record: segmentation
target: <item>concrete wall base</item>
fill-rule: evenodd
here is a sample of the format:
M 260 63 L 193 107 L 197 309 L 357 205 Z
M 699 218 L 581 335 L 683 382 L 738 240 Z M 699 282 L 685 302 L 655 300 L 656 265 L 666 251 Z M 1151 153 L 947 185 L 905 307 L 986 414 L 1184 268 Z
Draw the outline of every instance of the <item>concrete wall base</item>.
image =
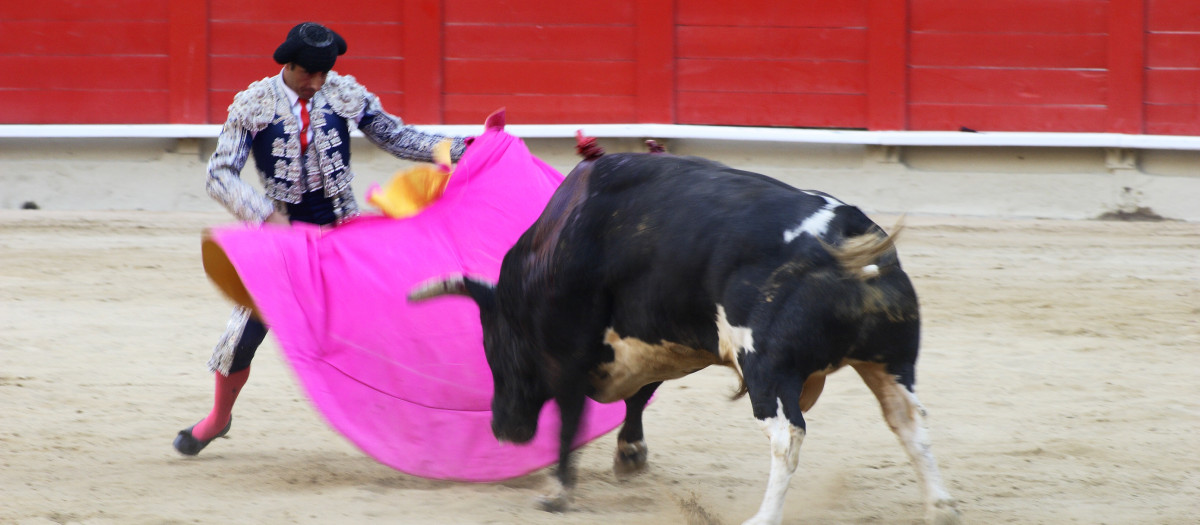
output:
M 1200 221 L 1200 151 L 1107 148 L 886 146 L 849 144 L 817 144 L 693 139 L 658 140 L 673 154 L 704 156 L 740 169 L 764 173 L 800 188 L 825 191 L 870 213 L 1078 219 L 1113 218 Z M 215 138 L 4 138 L 0 140 L 0 208 L 13 209 L 31 205 L 43 209 L 84 210 L 220 211 L 204 190 L 206 163 L 215 146 Z M 353 167 L 357 175 L 354 185 L 360 200 L 371 182 L 382 182 L 411 165 L 384 153 L 359 136 L 352 141 Z M 573 138 L 535 138 L 525 140 L 534 153 L 566 174 L 576 163 Z M 646 151 L 641 139 L 601 138 L 600 143 L 609 151 Z M 242 176 L 258 185 L 252 162 Z

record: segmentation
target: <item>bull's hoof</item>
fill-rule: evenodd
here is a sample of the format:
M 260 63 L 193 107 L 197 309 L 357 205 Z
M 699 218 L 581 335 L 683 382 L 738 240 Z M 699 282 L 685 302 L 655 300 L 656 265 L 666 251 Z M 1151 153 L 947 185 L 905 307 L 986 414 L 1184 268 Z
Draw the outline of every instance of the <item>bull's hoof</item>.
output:
M 537 503 L 542 510 L 549 512 L 561 513 L 566 511 L 570 505 L 571 497 L 571 490 L 569 485 L 564 483 L 558 478 L 554 478 L 554 490 L 549 494 L 543 495 L 537 498 Z
M 934 505 L 929 508 L 926 514 L 926 522 L 931 525 L 959 525 L 962 523 L 961 516 L 957 508 L 954 500 L 950 499 L 938 500 Z
M 623 442 L 619 442 L 614 456 L 613 467 L 614 474 L 619 478 L 627 477 L 645 470 L 648 460 L 648 448 L 644 440 L 631 443 Z
M 570 505 L 570 500 L 569 495 L 564 492 L 540 496 L 537 500 L 538 506 L 543 510 L 548 512 L 561 513 L 567 511 Z
M 767 516 L 755 515 L 741 524 L 744 525 L 777 525 L 782 522 L 779 516 Z

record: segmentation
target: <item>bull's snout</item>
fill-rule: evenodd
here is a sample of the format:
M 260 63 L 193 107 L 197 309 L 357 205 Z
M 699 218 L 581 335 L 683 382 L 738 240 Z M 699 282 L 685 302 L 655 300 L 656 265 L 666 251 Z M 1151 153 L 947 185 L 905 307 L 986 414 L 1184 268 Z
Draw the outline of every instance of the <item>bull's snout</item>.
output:
M 510 442 L 519 444 L 526 443 L 532 440 L 536 432 L 536 426 L 528 425 L 506 425 L 493 418 L 492 423 L 492 432 L 496 439 L 502 442 Z

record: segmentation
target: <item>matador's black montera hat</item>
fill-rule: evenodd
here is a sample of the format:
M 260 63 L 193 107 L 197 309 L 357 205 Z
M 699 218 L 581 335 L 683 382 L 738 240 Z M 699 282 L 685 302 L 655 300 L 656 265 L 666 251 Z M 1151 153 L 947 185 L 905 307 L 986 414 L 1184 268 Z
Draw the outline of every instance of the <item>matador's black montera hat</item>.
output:
M 304 22 L 293 27 L 288 33 L 286 39 L 275 51 L 273 57 L 276 62 L 280 64 L 294 63 L 311 72 L 324 72 L 332 69 L 337 57 L 345 53 L 347 49 L 347 44 L 341 36 L 320 24 L 312 22 Z

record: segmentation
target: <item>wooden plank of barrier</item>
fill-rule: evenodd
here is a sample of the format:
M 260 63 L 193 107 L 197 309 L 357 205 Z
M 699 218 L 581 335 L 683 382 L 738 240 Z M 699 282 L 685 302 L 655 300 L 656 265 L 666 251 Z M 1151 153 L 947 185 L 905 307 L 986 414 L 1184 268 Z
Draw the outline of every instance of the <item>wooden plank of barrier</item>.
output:
M 188 0 L 171 0 L 169 6 L 168 29 L 168 123 L 204 123 L 208 117 L 208 41 L 207 36 L 208 16 L 207 3 Z
M 438 0 L 406 0 L 404 4 L 403 18 L 404 58 L 403 77 L 404 107 L 388 110 L 403 117 L 406 122 L 414 124 L 438 124 L 443 122 L 443 21 L 442 2 Z
M 648 122 L 671 123 L 675 118 L 675 2 L 671 0 L 662 0 L 653 2 L 638 2 L 636 19 L 635 90 L 637 113 L 636 122 Z
M 908 1 L 870 0 L 868 11 L 867 112 L 867 128 L 871 130 L 900 130 L 907 128 L 908 84 Z
M 1140 133 L 1144 131 L 1144 111 L 1146 42 L 1146 0 L 1111 0 L 1109 4 L 1108 73 L 1108 105 L 1109 115 L 1106 131 L 1120 133 Z

